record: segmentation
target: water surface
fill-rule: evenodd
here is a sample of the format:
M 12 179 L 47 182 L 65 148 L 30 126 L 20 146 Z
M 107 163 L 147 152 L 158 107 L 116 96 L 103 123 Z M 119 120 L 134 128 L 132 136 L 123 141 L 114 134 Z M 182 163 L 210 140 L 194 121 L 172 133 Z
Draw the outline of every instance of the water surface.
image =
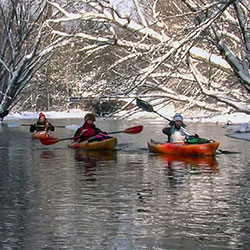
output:
M 137 135 L 117 134 L 118 146 L 114 152 L 90 152 L 68 149 L 66 140 L 51 146 L 44 146 L 32 139 L 27 127 L 9 128 L 5 125 L 0 125 L 0 232 L 0 249 L 131 249 L 250 249 L 250 142 L 225 137 L 226 131 L 218 125 L 205 124 L 189 124 L 188 129 L 209 139 L 220 140 L 220 149 L 240 152 L 236 154 L 218 154 L 215 158 L 211 157 L 195 158 L 189 157 L 177 158 L 150 154 L 147 149 L 146 141 L 150 139 L 163 140 L 165 136 L 160 132 L 165 123 L 140 122 L 145 126 L 143 132 Z M 98 120 L 96 124 L 107 131 L 118 131 L 140 124 L 138 122 Z M 52 120 L 55 125 L 81 124 L 81 120 Z M 73 131 L 58 128 L 55 134 L 60 138 L 72 136 Z

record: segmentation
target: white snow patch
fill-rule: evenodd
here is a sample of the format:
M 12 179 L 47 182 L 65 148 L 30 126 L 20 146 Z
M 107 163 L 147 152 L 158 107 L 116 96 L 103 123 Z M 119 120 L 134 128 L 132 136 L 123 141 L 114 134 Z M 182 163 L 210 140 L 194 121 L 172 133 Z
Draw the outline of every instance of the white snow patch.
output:
M 90 112 L 88 111 L 84 111 L 77 109 L 71 109 L 67 111 L 58 112 L 54 111 L 40 111 L 45 114 L 46 118 L 54 119 L 73 118 L 81 118 L 83 119 L 86 113 Z M 5 120 L 12 120 L 31 119 L 38 119 L 39 115 L 40 112 L 25 112 L 21 113 L 10 113 L 7 117 L 6 115 Z

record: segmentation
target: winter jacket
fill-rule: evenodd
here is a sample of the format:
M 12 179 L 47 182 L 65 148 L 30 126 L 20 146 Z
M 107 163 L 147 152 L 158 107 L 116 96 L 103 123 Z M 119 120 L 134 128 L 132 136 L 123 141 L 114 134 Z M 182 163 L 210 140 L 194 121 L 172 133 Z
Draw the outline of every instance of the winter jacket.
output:
M 39 131 L 55 131 L 55 127 L 49 122 L 46 120 L 43 122 L 42 122 L 38 120 L 38 121 L 30 126 L 30 132 Z
M 79 142 L 88 140 L 89 142 L 91 141 L 102 140 L 106 138 L 108 138 L 107 133 L 106 133 L 102 131 L 93 124 L 91 125 L 87 123 L 86 122 L 83 126 L 78 129 L 74 135 L 73 141 L 74 140 L 75 142 Z

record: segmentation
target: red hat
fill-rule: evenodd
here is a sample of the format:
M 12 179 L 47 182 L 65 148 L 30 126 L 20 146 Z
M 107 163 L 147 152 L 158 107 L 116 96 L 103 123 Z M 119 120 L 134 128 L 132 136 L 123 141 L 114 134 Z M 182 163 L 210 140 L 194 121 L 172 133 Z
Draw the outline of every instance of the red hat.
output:
M 43 115 L 45 118 L 45 115 L 41 112 L 39 115 L 39 120 Z

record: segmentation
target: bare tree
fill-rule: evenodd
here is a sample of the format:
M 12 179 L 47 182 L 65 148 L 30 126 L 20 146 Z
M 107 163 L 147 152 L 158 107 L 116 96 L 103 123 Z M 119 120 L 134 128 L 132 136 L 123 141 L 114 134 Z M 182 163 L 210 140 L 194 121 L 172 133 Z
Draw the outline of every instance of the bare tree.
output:
M 63 38 L 56 39 L 48 35 L 48 28 L 45 23 L 46 18 L 51 18 L 52 12 L 51 7 L 43 0 L 28 0 L 24 1 L 18 0 L 7 0 L 0 3 L 0 56 L 0 115 L 2 120 L 7 115 L 9 110 L 17 103 L 20 97 L 20 94 L 25 87 L 31 80 L 36 72 L 49 60 L 53 53 L 53 51 Z
M 175 1 L 151 0 L 138 1 L 138 0 L 125 1 L 84 0 L 80 1 L 68 1 L 67 7 L 60 1 L 47 1 L 60 13 L 48 21 L 53 34 L 66 38 L 77 39 L 82 43 L 82 59 L 96 58 L 108 54 L 100 71 L 99 66 L 94 69 L 94 77 L 98 71 L 99 80 L 92 84 L 92 89 L 100 90 L 100 81 L 103 90 L 114 91 L 118 94 L 123 94 L 132 96 L 157 94 L 159 102 L 176 102 L 181 110 L 198 108 L 214 112 L 223 112 L 237 111 L 249 113 L 249 88 L 250 84 L 249 69 L 249 1 L 243 0 L 239 1 L 227 0 L 221 1 L 179 0 Z M 60 29 L 59 24 L 78 21 L 84 24 L 84 29 L 72 32 Z M 103 85 L 103 79 L 107 81 L 104 89 Z

